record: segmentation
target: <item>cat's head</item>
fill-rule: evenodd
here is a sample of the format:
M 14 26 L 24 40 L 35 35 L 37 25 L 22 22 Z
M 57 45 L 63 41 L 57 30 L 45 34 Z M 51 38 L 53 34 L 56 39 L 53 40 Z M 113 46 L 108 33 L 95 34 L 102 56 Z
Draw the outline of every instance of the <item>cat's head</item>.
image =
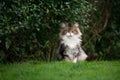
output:
M 60 34 L 60 38 L 64 37 L 69 38 L 71 38 L 75 36 L 81 38 L 82 33 L 81 32 L 79 28 L 79 24 L 78 23 L 74 23 L 70 24 L 71 23 L 61 23 L 61 29 Z

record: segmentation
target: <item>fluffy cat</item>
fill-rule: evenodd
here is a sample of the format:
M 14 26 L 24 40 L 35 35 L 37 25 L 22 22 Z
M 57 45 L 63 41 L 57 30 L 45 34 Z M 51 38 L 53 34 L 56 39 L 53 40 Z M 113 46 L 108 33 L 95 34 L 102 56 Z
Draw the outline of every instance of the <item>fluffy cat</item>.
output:
M 87 56 L 86 54 L 81 47 L 81 40 L 82 42 L 81 38 L 82 34 L 79 28 L 79 24 L 77 23 L 70 24 L 68 23 L 62 23 L 61 26 L 61 30 L 59 34 L 60 41 L 59 46 L 57 52 L 57 59 L 59 60 L 63 60 L 72 62 L 76 63 L 78 61 L 82 61 L 86 60 Z

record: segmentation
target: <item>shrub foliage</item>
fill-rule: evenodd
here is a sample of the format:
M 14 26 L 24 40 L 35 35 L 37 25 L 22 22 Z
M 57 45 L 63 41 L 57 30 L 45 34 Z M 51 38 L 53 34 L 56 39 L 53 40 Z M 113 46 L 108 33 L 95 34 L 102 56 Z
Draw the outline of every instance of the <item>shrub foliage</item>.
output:
M 106 57 L 110 52 L 115 52 L 117 53 L 119 52 L 115 51 L 120 45 L 119 40 L 115 43 L 113 42 L 119 39 L 115 36 L 119 36 L 119 30 L 116 29 L 118 28 L 116 24 L 117 23 L 114 23 L 115 20 L 111 20 L 111 24 L 105 26 L 105 27 L 109 26 L 106 30 L 102 26 L 104 26 L 104 19 L 107 15 L 105 17 L 101 10 L 104 9 L 103 11 L 104 13 L 106 9 L 106 6 L 104 8 L 96 4 L 98 4 L 103 5 L 102 4 L 106 5 L 108 0 L 104 1 L 98 1 L 97 3 L 93 0 L 89 1 L 85 0 L 38 0 L 4 0 L 0 1 L 0 61 L 19 61 L 27 59 L 31 59 L 44 60 L 48 61 L 55 60 L 55 54 L 58 38 L 59 28 L 59 24 L 62 22 L 79 22 L 81 31 L 83 32 L 83 46 L 87 53 L 87 54 L 100 56 L 99 58 L 108 58 Z M 113 36 L 114 36 L 114 40 L 110 40 L 108 43 L 108 39 L 112 37 Z M 115 34 L 109 34 L 111 30 L 115 30 L 112 32 Z M 103 18 L 101 18 L 103 21 L 99 21 L 99 20 L 101 16 L 103 16 Z M 115 6 L 111 4 L 113 9 L 117 4 L 117 2 Z M 112 47 L 115 46 L 113 50 L 111 51 L 111 47 Z M 112 27 L 116 25 L 116 28 Z M 114 9 L 113 13 L 113 15 L 115 11 Z M 96 11 L 95 13 L 95 9 L 97 9 Z M 113 16 L 116 20 L 115 16 Z M 109 46 L 109 44 L 111 45 L 113 46 Z M 100 32 L 105 31 L 102 33 Z M 107 7 L 109 6 L 108 4 Z M 97 35 L 100 34 L 99 36 Z

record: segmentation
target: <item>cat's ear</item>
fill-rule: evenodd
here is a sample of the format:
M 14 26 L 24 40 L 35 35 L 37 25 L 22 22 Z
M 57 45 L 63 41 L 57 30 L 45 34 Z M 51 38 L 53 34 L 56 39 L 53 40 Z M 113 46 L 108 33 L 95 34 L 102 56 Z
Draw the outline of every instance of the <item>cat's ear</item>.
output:
M 79 27 L 79 23 L 77 22 L 76 21 L 73 25 L 77 27 Z
M 61 22 L 63 23 L 61 23 L 61 28 L 62 28 L 66 27 L 66 23 Z

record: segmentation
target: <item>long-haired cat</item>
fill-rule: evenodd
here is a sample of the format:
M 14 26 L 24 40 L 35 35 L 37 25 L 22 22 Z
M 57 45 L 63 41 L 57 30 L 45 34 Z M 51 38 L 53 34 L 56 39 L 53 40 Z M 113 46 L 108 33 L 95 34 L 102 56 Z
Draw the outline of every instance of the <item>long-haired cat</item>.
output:
M 77 23 L 69 24 L 71 23 L 62 23 L 61 26 L 61 30 L 59 34 L 60 41 L 59 46 L 57 52 L 57 59 L 60 60 L 64 60 L 76 63 L 78 61 L 82 61 L 86 60 L 87 56 L 86 54 L 81 47 L 81 40 L 82 42 L 81 38 L 82 34 L 79 28 L 79 24 Z

